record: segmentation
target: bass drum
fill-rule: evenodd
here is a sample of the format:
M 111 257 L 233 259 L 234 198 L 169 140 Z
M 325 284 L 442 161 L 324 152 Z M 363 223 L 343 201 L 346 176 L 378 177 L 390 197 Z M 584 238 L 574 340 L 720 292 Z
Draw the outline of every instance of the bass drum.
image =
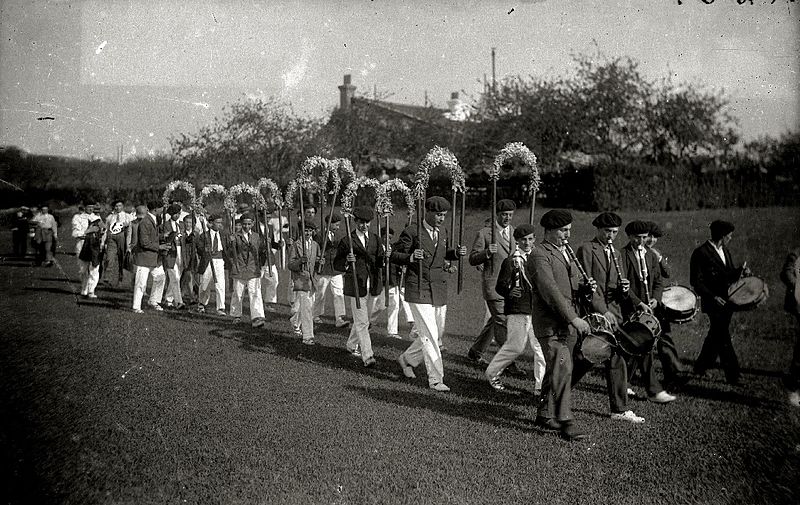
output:
M 596 313 L 587 315 L 583 319 L 591 326 L 591 332 L 584 336 L 580 344 L 580 351 L 584 358 L 593 364 L 598 364 L 610 358 L 613 353 L 616 349 L 618 344 L 613 332 L 611 325 L 603 315 Z
M 661 333 L 661 326 L 657 318 L 652 314 L 642 310 L 633 314 L 631 318 L 624 323 L 617 333 L 617 339 L 621 350 L 627 354 L 633 356 L 644 355 L 652 350 L 658 337 Z
M 735 311 L 745 311 L 754 309 L 768 298 L 769 292 L 767 284 L 760 278 L 753 276 L 748 276 L 740 279 L 731 285 L 728 290 L 728 306 Z
M 698 311 L 698 298 L 694 291 L 687 287 L 679 285 L 666 287 L 663 292 L 661 301 L 664 319 L 679 324 L 691 321 L 696 315 Z

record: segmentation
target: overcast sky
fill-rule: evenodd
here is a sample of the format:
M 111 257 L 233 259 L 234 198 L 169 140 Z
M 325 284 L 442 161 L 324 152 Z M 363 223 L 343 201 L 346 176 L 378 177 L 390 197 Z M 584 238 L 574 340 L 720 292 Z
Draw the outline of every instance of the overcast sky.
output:
M 573 70 L 570 54 L 602 52 L 610 56 L 630 56 L 639 61 L 646 76 L 654 79 L 673 74 L 674 79 L 726 90 L 746 139 L 800 128 L 798 61 L 800 57 L 800 4 L 786 0 L 753 0 L 753 5 L 739 5 L 738 0 L 714 0 L 711 5 L 695 0 L 591 0 L 442 0 L 434 2 L 387 0 L 211 1 L 70 1 L 1 0 L 0 13 L 0 144 L 16 145 L 35 153 L 113 157 L 120 144 L 127 155 L 169 150 L 168 136 L 191 132 L 218 117 L 225 103 L 272 95 L 283 97 L 304 114 L 322 117 L 338 104 L 338 86 L 347 72 L 361 92 L 391 93 L 393 101 L 421 104 L 426 90 L 433 104 L 444 105 L 452 90 L 477 95 L 484 74 L 490 74 L 490 47 L 497 47 L 497 77 L 520 75 L 550 76 L 567 75 Z

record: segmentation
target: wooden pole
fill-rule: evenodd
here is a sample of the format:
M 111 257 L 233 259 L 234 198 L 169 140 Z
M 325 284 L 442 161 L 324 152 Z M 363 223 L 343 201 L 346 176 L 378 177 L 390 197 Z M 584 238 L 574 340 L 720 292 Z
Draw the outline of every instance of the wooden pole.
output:
M 460 213 L 459 219 L 458 242 L 459 248 L 463 243 L 463 238 L 464 218 L 465 210 L 466 188 L 462 193 Z M 458 263 L 458 285 L 457 292 L 460 294 L 463 288 L 463 256 L 459 256 Z
M 496 209 L 497 201 L 497 184 L 496 180 L 492 180 L 492 191 L 491 214 L 491 243 L 496 244 L 496 223 L 497 213 Z M 493 261 L 490 261 L 488 266 L 491 272 L 493 272 Z
M 360 300 L 356 267 L 356 262 L 351 263 L 352 276 L 354 287 L 356 306 L 357 310 L 361 308 L 360 304 Z M 345 216 L 347 238 L 348 236 L 349 250 L 350 254 L 353 254 L 353 243 L 351 231 L 350 220 L 350 216 Z
M 299 220 L 300 224 L 300 237 L 303 257 L 307 257 L 306 244 L 305 233 L 304 212 L 303 195 L 302 186 L 298 183 L 298 191 L 300 199 L 299 201 L 300 209 L 300 216 Z
M 529 219 L 529 224 L 534 225 L 534 213 L 536 198 L 536 191 L 532 191 Z
M 272 272 L 271 270 L 272 262 L 270 258 L 272 250 L 272 241 L 270 235 L 271 228 L 269 227 L 268 220 L 267 212 L 266 208 L 262 209 L 262 214 L 264 225 L 264 229 L 266 240 L 266 263 L 268 271 L 268 276 L 272 278 Z
M 416 227 L 417 237 L 418 243 L 418 247 L 421 247 L 422 220 L 422 200 L 417 200 Z M 418 294 L 421 293 L 422 266 L 420 261 L 418 265 Z

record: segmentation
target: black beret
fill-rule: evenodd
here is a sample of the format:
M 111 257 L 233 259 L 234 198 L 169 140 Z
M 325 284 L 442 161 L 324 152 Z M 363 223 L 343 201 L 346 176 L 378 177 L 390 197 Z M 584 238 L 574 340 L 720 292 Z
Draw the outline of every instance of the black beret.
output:
M 218 219 L 223 219 L 223 217 L 221 215 L 217 214 L 210 214 L 208 217 L 208 221 L 211 222 L 212 222 Z
M 570 212 L 566 210 L 556 209 L 547 212 L 541 217 L 540 222 L 541 226 L 548 230 L 558 229 L 572 223 L 573 218 Z
M 244 221 L 245 219 L 254 220 L 254 218 L 252 214 L 248 213 L 244 213 L 240 216 L 239 221 Z
M 331 223 L 336 223 L 341 221 L 342 220 L 342 216 L 338 211 L 334 211 L 332 214 L 331 219 Z
M 615 213 L 611 212 L 603 212 L 596 217 L 592 222 L 593 225 L 598 228 L 609 228 L 618 227 L 621 225 L 622 221 L 621 217 Z
M 654 237 L 659 238 L 663 236 L 663 232 L 659 226 L 656 222 L 648 221 L 648 225 L 650 225 L 650 229 L 649 234 L 653 236 Z
M 528 224 L 522 224 L 515 228 L 513 235 L 514 239 L 520 239 L 529 235 L 535 233 L 535 229 L 534 225 Z
M 160 201 L 152 201 L 147 204 L 148 210 L 153 210 L 158 209 L 163 207 L 163 203 Z
M 735 230 L 734 224 L 730 222 L 722 220 L 715 220 L 710 224 L 710 228 L 711 234 L 713 239 L 719 239 L 732 232 Z
M 649 234 L 651 227 L 648 222 L 643 221 L 639 220 L 635 220 L 627 224 L 625 228 L 625 232 L 629 235 Z
M 368 206 L 359 206 L 354 209 L 353 214 L 356 219 L 367 222 L 371 221 L 374 217 L 374 212 L 372 208 Z
M 425 205 L 425 210 L 432 212 L 439 212 L 448 211 L 452 208 L 450 202 L 446 199 L 440 196 L 432 196 L 426 200 Z
M 317 228 L 317 224 L 313 221 L 305 221 L 304 219 L 304 228 L 307 230 L 316 230 Z
M 169 215 L 178 214 L 182 211 L 182 209 L 179 205 L 173 204 L 168 207 L 167 212 Z
M 509 199 L 503 199 L 498 201 L 496 207 L 497 212 L 505 212 L 512 211 L 516 210 L 516 205 L 514 201 Z

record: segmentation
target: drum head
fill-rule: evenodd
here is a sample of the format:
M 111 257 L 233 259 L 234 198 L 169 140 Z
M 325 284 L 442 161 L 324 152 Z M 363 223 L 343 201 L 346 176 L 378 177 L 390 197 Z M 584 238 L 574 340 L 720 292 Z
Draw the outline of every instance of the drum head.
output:
M 615 339 L 611 333 L 601 332 L 597 332 L 585 336 L 581 346 L 581 352 L 586 360 L 594 364 L 598 364 L 610 358 L 616 346 Z
M 697 298 L 694 292 L 688 288 L 681 286 L 671 286 L 664 289 L 662 297 L 662 303 L 667 307 L 678 312 L 693 312 L 697 303 Z
M 656 335 L 653 328 L 649 325 L 637 320 L 632 320 L 625 323 L 619 333 L 619 347 L 626 353 L 630 355 L 641 355 L 650 351 L 654 346 L 656 339 Z
M 766 283 L 758 277 L 751 276 L 742 278 L 730 286 L 728 293 L 728 301 L 736 310 L 747 310 L 753 308 L 760 303 L 765 300 L 768 294 L 768 289 Z

